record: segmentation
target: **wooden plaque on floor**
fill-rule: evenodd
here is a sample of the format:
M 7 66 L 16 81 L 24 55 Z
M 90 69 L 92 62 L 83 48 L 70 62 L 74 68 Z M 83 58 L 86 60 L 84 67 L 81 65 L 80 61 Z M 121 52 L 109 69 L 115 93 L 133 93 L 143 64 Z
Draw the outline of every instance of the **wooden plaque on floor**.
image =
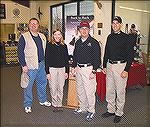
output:
M 67 105 L 68 108 L 77 108 L 78 106 L 78 102 L 76 90 L 76 84 L 75 77 L 70 77 L 72 78 L 69 78 L 68 88 L 68 92 Z

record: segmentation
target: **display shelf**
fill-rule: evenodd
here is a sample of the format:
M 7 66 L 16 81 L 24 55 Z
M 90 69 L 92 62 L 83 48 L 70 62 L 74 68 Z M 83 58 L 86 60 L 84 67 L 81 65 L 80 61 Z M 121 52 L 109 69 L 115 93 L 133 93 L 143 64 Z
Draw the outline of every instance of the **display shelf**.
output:
M 5 47 L 5 64 L 17 64 L 19 62 L 18 57 L 17 50 L 17 46 L 7 46 L 9 47 Z

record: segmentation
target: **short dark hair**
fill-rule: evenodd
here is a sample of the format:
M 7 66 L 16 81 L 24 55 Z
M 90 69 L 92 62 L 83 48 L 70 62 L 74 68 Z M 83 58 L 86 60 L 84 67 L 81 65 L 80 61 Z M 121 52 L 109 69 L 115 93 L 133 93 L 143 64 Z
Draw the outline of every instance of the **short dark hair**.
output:
M 122 23 L 122 20 L 120 16 L 115 16 L 113 20 L 114 21 L 115 20 L 119 22 L 120 23 Z
M 36 18 L 32 18 L 29 20 L 29 24 L 31 20 L 36 20 L 39 24 L 39 20 Z

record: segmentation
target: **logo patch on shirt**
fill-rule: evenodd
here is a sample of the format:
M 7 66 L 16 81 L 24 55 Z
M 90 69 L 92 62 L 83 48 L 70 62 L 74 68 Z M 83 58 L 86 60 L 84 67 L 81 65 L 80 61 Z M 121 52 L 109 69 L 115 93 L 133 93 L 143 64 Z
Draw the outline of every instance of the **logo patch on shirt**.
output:
M 91 47 L 91 43 L 88 43 L 87 46 Z

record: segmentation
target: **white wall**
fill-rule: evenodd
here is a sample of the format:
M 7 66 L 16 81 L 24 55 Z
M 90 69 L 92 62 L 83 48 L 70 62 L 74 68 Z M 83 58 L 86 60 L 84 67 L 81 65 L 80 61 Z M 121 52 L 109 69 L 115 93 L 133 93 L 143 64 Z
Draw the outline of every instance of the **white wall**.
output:
M 94 36 L 97 40 L 101 42 L 102 57 L 101 58 L 103 59 L 104 52 L 107 36 L 110 34 L 111 30 L 111 18 L 112 2 L 110 1 L 98 1 L 101 2 L 102 6 L 102 8 L 100 9 L 98 8 L 96 2 L 94 5 L 94 22 L 95 20 L 94 27 Z M 103 25 L 102 29 L 100 28 L 97 28 L 97 23 L 102 23 Z M 100 30 L 101 29 L 102 31 L 102 34 L 100 35 L 98 35 L 98 30 Z

